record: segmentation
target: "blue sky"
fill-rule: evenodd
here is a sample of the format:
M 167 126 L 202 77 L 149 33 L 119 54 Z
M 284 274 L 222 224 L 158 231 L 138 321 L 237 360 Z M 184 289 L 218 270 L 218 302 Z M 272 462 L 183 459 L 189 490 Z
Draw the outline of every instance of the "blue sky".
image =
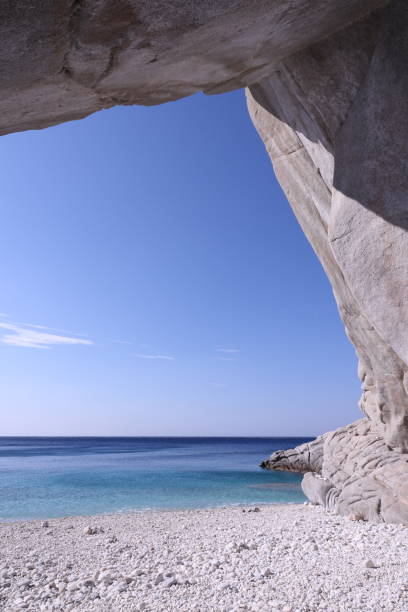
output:
M 315 435 L 358 418 L 359 385 L 354 352 L 345 335 L 327 279 L 296 221 L 275 178 L 266 152 L 247 114 L 243 91 L 211 97 L 200 95 L 158 107 L 123 107 L 101 112 L 86 119 L 40 130 L 1 137 L 2 197 L 0 368 L 1 435 Z

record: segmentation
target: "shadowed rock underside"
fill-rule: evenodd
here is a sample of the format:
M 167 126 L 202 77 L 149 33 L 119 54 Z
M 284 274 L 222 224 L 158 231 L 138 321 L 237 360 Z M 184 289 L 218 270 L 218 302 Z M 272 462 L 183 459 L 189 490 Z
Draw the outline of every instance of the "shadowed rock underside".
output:
M 73 119 L 78 119 L 98 110 L 120 104 L 157 104 L 177 99 L 196 92 L 217 93 L 233 90 L 258 81 L 270 73 L 283 58 L 340 29 L 378 7 L 386 4 L 387 0 L 287 0 L 201 0 L 195 3 L 188 0 L 16 0 L 4 0 L 0 7 L 0 85 L 2 93 L 0 105 L 0 134 L 29 129 L 36 129 Z

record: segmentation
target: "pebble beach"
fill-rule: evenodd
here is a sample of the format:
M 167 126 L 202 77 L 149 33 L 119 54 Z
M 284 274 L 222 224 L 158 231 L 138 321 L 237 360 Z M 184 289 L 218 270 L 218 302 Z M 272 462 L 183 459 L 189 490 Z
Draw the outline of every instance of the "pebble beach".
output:
M 54 519 L 47 521 L 25 521 L 0 523 L 0 609 L 5 612 L 32 611 L 115 611 L 288 612 L 312 612 L 323 610 L 330 612 L 407 612 L 408 605 L 408 529 L 397 525 L 376 525 L 330 514 L 319 507 L 293 504 L 284 506 L 230 507 L 205 510 L 161 511 Z

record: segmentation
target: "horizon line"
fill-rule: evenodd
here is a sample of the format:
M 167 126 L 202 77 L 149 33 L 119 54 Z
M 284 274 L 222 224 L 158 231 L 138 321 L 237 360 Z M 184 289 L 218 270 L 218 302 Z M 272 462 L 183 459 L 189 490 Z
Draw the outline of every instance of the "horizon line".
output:
M 37 435 L 26 435 L 21 434 L 17 435 L 0 435 L 0 439 L 9 438 L 57 438 L 61 439 L 80 438 L 99 438 L 126 438 L 130 439 L 135 438 L 201 438 L 205 439 L 210 438 L 236 438 L 259 439 L 287 438 L 291 439 L 302 438 L 314 438 L 319 437 L 315 434 L 311 435 L 301 434 L 303 435 L 274 435 L 268 436 L 262 435 L 253 435 L 249 436 L 245 435 L 227 435 L 223 434 L 211 435 L 195 435 L 191 434 L 187 435 L 158 435 L 160 434 L 151 435 L 147 434 L 143 435 Z

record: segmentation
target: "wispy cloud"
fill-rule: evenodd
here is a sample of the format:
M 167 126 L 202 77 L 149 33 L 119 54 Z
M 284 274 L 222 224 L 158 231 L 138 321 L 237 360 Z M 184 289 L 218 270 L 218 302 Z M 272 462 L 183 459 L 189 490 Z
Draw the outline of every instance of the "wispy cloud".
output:
M 24 328 L 30 328 L 48 331 L 57 332 L 59 336 L 61 334 L 65 334 L 76 337 L 77 336 L 86 338 L 87 337 L 83 334 L 64 329 L 51 327 L 43 325 L 27 323 L 28 322 L 14 321 L 10 316 L 5 313 L 0 313 L 0 318 L 6 319 L 6 323 L 19 327 Z
M 171 361 L 175 360 L 175 357 L 167 355 L 157 354 L 136 354 L 136 357 L 143 359 L 158 360 L 167 360 Z
M 48 326 L 32 324 L 18 321 L 19 322 L 11 322 L 12 324 L 22 328 L 29 328 L 37 330 L 44 330 L 53 332 L 57 332 L 58 335 L 65 334 L 75 337 L 81 337 L 86 338 L 85 334 L 82 334 L 69 330 L 58 328 L 48 327 Z
M 223 354 L 216 357 L 218 360 L 225 361 L 237 361 L 237 356 L 239 352 L 240 354 L 240 349 L 238 348 L 230 348 L 220 347 L 216 349 L 217 352 Z
M 0 343 L 13 346 L 30 348 L 49 349 L 57 345 L 91 345 L 94 343 L 90 340 L 82 337 L 69 336 L 57 334 L 53 334 L 37 330 L 50 329 L 43 326 L 39 326 L 28 324 L 12 323 L 13 322 L 0 322 Z

